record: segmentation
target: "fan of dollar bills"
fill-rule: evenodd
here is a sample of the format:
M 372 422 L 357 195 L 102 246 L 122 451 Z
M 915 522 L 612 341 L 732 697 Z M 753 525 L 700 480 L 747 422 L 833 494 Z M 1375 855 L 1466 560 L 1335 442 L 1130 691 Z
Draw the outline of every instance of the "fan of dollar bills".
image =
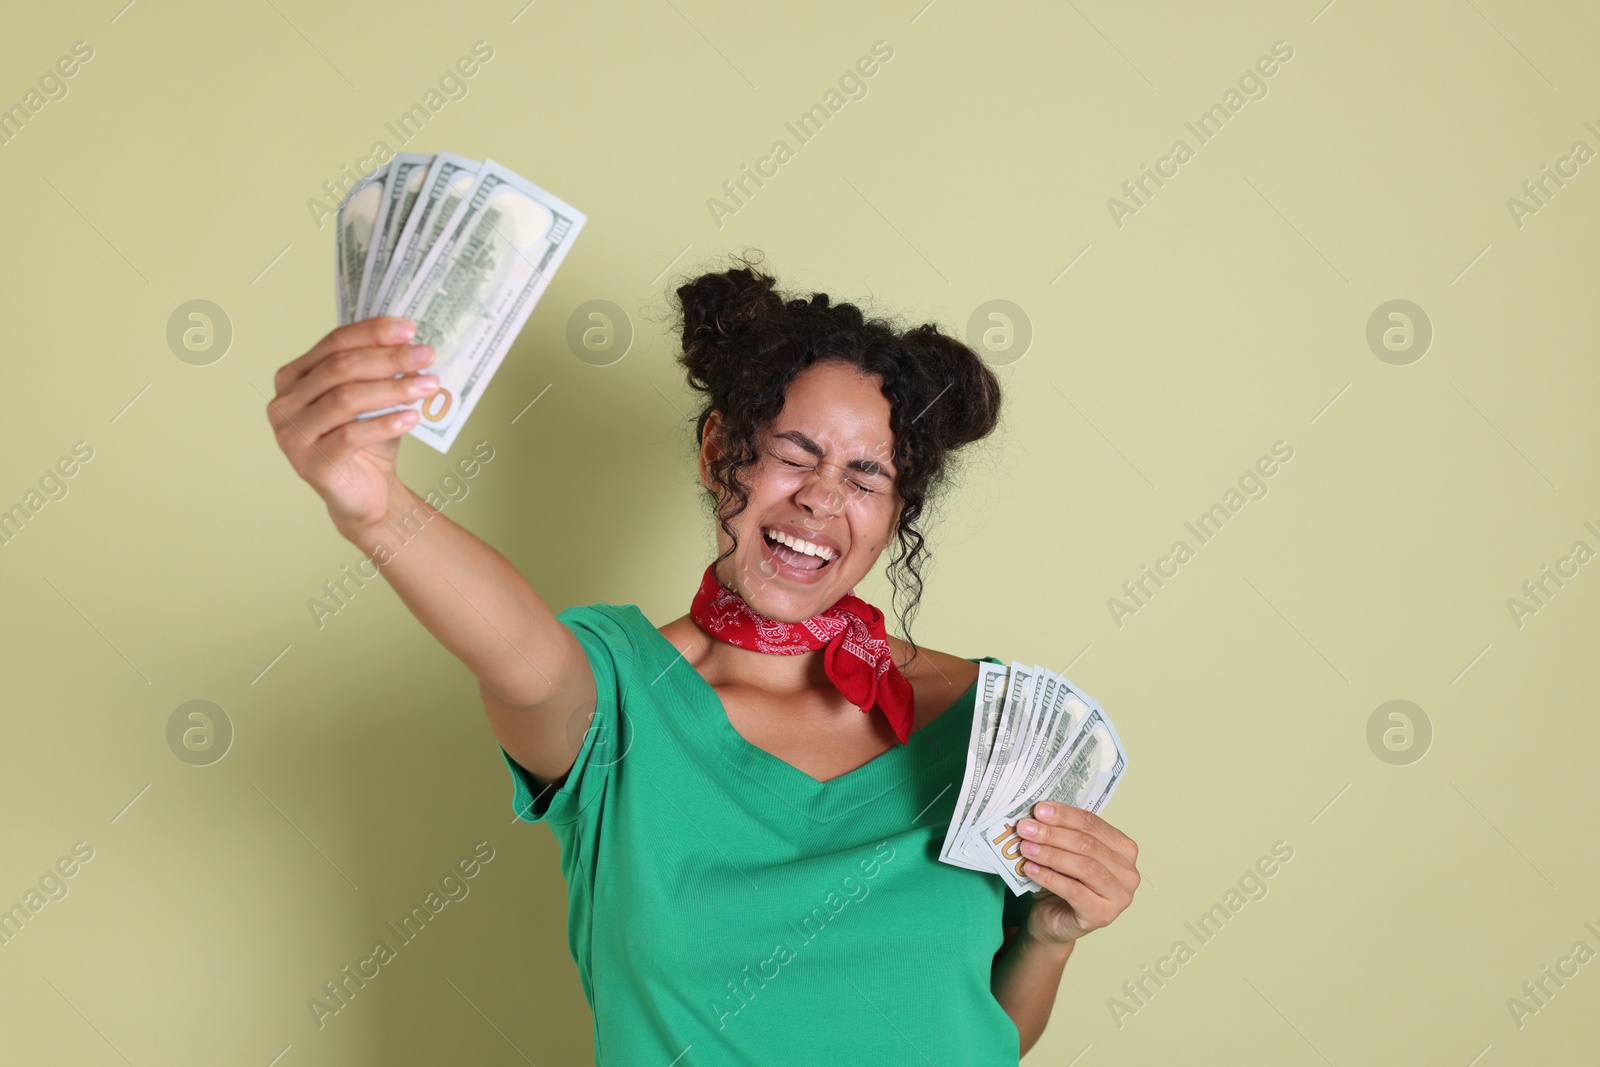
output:
M 1031 816 L 1033 805 L 1044 800 L 1100 813 L 1125 773 L 1128 761 L 1118 736 L 1099 704 L 1060 675 L 1038 665 L 980 663 L 967 759 L 959 797 L 939 856 L 942 862 L 1000 875 L 1017 896 L 1040 888 L 1039 883 L 1024 874 L 1016 821 Z
M 441 452 L 447 451 L 585 223 L 587 216 L 493 160 L 479 161 L 450 153 L 401 153 L 358 181 L 336 209 L 336 297 L 340 324 L 388 314 L 408 318 L 418 327 L 412 343 L 433 345 L 436 357 L 427 370 L 441 378 L 441 388 L 426 399 L 362 414 L 360 420 L 414 407 L 422 414 L 410 433 Z

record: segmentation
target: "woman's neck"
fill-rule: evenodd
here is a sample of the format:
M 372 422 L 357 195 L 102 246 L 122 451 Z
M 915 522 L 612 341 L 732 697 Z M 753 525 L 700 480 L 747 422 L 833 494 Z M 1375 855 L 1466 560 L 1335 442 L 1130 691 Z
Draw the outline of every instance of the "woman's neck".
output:
M 824 666 L 824 649 L 819 649 L 795 655 L 777 655 L 741 648 L 716 638 L 702 629 L 687 614 L 661 628 L 664 635 L 680 651 L 691 666 L 714 687 L 748 687 L 778 695 L 832 690 L 833 686 L 827 677 Z
M 700 628 L 688 613 L 658 629 L 696 671 L 714 687 L 734 687 L 745 686 L 780 695 L 810 692 L 832 692 L 835 688 L 826 675 L 823 649 L 790 656 L 769 654 L 741 648 L 716 638 Z M 905 671 L 909 680 L 916 681 L 925 666 L 926 656 L 919 655 L 912 663 L 910 645 L 892 635 L 887 635 L 895 665 Z

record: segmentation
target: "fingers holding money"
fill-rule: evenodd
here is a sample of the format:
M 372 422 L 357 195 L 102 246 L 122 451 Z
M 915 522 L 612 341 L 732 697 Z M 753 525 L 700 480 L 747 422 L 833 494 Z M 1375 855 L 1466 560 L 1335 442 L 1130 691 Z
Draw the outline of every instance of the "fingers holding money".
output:
M 380 348 L 365 348 L 336 351 L 322 360 L 280 397 L 277 406 L 282 417 L 293 421 L 299 432 L 314 440 L 355 417 L 393 406 L 408 404 L 433 394 L 439 387 L 439 376 L 419 372 L 434 357 L 432 347 L 400 345 Z
M 1124 833 L 1098 815 L 1079 807 L 1042 801 L 1034 806 L 1033 818 L 1020 820 L 1018 826 L 1019 832 L 1026 838 L 1041 841 L 1064 837 L 1069 830 L 1083 833 L 1103 843 L 1105 847 L 1121 854 L 1130 866 L 1137 861 L 1138 845 Z
M 323 436 L 316 446 L 319 456 L 336 468 L 364 449 L 389 443 L 392 449 L 398 449 L 398 439 L 412 428 L 420 417 L 417 411 L 407 409 L 364 420 L 350 420 Z
M 1068 901 L 1081 915 L 1086 905 L 1094 907 L 1096 900 L 1110 901 L 1122 891 L 1114 876 L 1096 861 L 1061 850 L 1043 846 L 1041 855 L 1031 857 L 1023 865 L 1024 872 L 1045 889 Z M 1111 917 L 1106 917 L 1096 926 L 1108 924 Z
M 349 381 L 331 387 L 295 418 L 302 431 L 317 439 L 352 421 L 376 421 L 376 419 L 357 420 L 357 416 L 411 403 L 429 396 L 440 388 L 440 379 L 434 375 L 410 374 L 404 377 Z M 385 412 L 398 415 L 405 412 Z
M 401 345 L 415 336 L 416 328 L 414 323 L 398 316 L 386 316 L 366 319 L 338 327 L 327 334 L 305 353 L 280 368 L 276 374 L 274 384 L 275 390 L 281 397 L 332 353 L 344 350 Z
M 1060 879 L 1082 883 L 1100 896 L 1110 899 L 1124 891 L 1124 884 L 1115 872 L 1099 859 L 1072 851 L 1067 847 L 1044 845 L 1032 841 L 1022 843 L 1023 872 L 1045 888 L 1060 893 L 1062 886 Z
M 1071 907 L 1071 913 L 1052 916 L 1049 908 L 1041 912 L 1041 922 L 1053 922 L 1057 934 L 1075 936 L 1108 925 L 1128 906 L 1141 880 L 1136 867 L 1137 846 L 1129 837 L 1092 813 L 1069 805 L 1036 804 L 1033 819 L 1020 819 L 1017 828 L 1023 839 L 1024 874 Z
M 1139 883 L 1139 871 L 1122 850 L 1094 832 L 1061 823 L 1068 820 L 1086 826 L 1086 819 L 1097 819 L 1082 809 L 1056 805 L 1055 823 L 1024 818 L 1017 826 L 1022 838 L 1021 855 L 1048 869 L 1075 878 L 1105 897 L 1116 897 L 1124 893 L 1131 898 Z M 1050 882 L 1034 876 L 1034 880 L 1049 889 L 1054 889 Z

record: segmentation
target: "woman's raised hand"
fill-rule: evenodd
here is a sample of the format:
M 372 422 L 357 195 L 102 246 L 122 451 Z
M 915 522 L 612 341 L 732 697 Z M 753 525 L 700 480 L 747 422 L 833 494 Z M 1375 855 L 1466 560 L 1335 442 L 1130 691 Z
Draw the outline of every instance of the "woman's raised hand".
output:
M 354 322 L 332 330 L 304 354 L 278 369 L 275 379 L 276 396 L 267 404 L 267 414 L 278 444 L 297 473 L 322 496 L 336 525 L 353 527 L 374 526 L 386 517 L 391 490 L 397 482 L 394 463 L 401 437 L 415 425 L 420 413 L 409 409 L 358 422 L 354 417 L 369 411 L 414 402 L 438 390 L 438 377 L 419 373 L 435 358 L 432 347 L 407 344 L 416 332 L 413 323 L 397 317 L 377 317 Z

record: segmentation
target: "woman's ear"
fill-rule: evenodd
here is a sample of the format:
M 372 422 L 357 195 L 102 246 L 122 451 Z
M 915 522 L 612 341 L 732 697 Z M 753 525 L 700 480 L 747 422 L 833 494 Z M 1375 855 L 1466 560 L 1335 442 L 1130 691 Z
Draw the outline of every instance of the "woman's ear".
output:
M 718 434 L 721 420 L 720 412 L 713 410 L 709 415 L 702 431 L 699 464 L 700 480 L 705 488 L 714 493 L 718 491 L 715 480 L 711 476 L 710 464 L 721 454 L 721 443 Z

